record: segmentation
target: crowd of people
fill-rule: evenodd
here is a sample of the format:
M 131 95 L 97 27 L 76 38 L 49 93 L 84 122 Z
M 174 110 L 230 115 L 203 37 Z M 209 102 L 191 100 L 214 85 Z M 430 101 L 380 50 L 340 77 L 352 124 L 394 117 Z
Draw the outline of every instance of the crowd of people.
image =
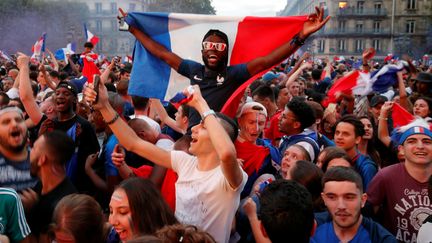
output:
M 221 30 L 211 30 L 203 37 L 202 54 L 204 64 L 184 59 L 164 48 L 135 26 L 125 13 L 123 17 L 129 25 L 129 30 L 148 51 L 191 80 L 191 86 L 180 92 L 186 99 L 179 103 L 162 102 L 157 99 L 128 95 L 129 79 L 133 63 L 121 63 L 117 57 L 108 63 L 95 61 L 92 43 L 85 43 L 84 62 L 69 57 L 66 62 L 53 58 L 33 59 L 19 52 L 14 60 L 2 60 L 2 77 L 0 97 L 0 242 L 262 242 L 432 242 L 432 236 L 432 76 L 432 65 L 407 59 L 400 69 L 391 74 L 394 80 L 380 90 L 361 95 L 345 90 L 334 91 L 339 81 L 345 79 L 356 70 L 370 74 L 401 62 L 397 60 L 373 61 L 373 49 L 367 49 L 360 58 L 341 60 L 311 57 L 307 52 L 298 57 L 295 53 L 309 36 L 323 27 L 329 18 L 323 18 L 323 10 L 317 8 L 291 42 L 282 45 L 269 54 L 243 64 L 228 66 L 228 38 Z M 271 68 L 259 78 L 250 83 L 240 103 L 235 117 L 229 117 L 219 112 L 227 99 L 246 81 Z M 95 65 L 100 76 L 88 77 L 85 65 Z M 399 123 L 400 110 L 405 111 L 406 123 Z

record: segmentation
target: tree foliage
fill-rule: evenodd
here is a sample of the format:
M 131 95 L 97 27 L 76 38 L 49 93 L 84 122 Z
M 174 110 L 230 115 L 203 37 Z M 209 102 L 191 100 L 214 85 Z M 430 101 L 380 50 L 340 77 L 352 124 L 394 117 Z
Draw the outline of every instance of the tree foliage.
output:
M 184 13 L 207 14 L 217 14 L 214 8 L 211 4 L 211 0 L 157 0 L 149 5 L 149 11 L 162 12 L 171 12 Z

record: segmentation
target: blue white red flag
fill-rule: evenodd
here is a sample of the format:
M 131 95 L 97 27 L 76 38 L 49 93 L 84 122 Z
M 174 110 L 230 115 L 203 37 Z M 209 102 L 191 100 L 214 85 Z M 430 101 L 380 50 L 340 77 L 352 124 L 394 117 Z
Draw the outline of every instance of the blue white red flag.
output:
M 69 43 L 65 48 L 61 48 L 57 50 L 56 51 L 54 54 L 56 59 L 59 60 L 63 60 L 67 63 L 68 63 L 68 59 L 65 57 L 68 55 L 75 54 L 76 50 L 76 43 Z
M 99 37 L 98 37 L 88 30 L 86 24 L 84 24 L 84 29 L 86 40 L 87 42 L 91 42 L 94 46 L 99 42 Z
M 130 26 L 134 26 L 142 30 L 155 40 L 184 59 L 190 59 L 202 63 L 201 49 L 203 36 L 211 29 L 218 29 L 226 33 L 229 39 L 229 65 L 245 63 L 257 57 L 266 55 L 279 46 L 291 40 L 293 36 L 301 30 L 307 18 L 306 16 L 286 17 L 232 17 L 208 15 L 153 13 L 135 13 L 128 13 L 126 21 Z M 140 43 L 136 41 L 133 58 L 134 62 L 129 85 L 129 94 L 168 100 L 189 84 L 189 80 L 172 70 L 166 63 L 150 54 Z M 241 89 L 245 89 L 250 79 L 234 95 L 242 94 Z M 231 102 L 235 104 L 235 99 Z
M 326 106 L 330 103 L 336 103 L 336 96 L 339 91 L 345 94 L 352 95 L 350 94 L 364 96 L 369 94 L 372 92 L 382 93 L 386 92 L 389 88 L 397 82 L 397 72 L 400 71 L 408 65 L 408 63 L 401 61 L 396 64 L 389 64 L 384 66 L 380 69 L 372 73 L 367 73 L 362 71 L 356 70 L 335 81 L 331 88 L 327 93 L 328 98 L 324 101 L 323 105 Z
M 43 33 L 41 37 L 35 43 L 32 48 L 32 52 L 33 52 L 32 58 L 40 58 L 45 51 L 46 33 Z

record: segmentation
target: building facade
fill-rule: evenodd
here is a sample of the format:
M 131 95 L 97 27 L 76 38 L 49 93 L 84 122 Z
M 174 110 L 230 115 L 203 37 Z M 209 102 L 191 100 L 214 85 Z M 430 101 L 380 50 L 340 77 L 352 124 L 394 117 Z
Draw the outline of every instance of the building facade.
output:
M 289 0 L 285 9 L 280 12 L 280 15 L 303 15 L 313 12 L 313 8 L 316 6 L 324 7 L 326 14 L 331 16 L 331 19 L 322 30 L 315 34 L 313 40 L 309 42 L 307 48 L 313 52 L 318 56 L 336 55 L 341 56 L 353 56 L 360 57 L 363 50 L 369 47 L 373 47 L 377 50 L 376 58 L 383 58 L 390 53 L 400 56 L 404 54 L 408 54 L 414 58 L 418 58 L 431 51 L 432 17 L 432 0 L 327 0 L 295 1 Z

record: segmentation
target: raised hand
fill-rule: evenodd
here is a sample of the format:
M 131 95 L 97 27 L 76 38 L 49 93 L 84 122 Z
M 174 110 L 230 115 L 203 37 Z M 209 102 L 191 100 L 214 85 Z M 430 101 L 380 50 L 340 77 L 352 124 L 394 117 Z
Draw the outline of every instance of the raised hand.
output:
M 323 18 L 324 14 L 324 9 L 322 8 L 315 7 L 316 11 L 315 13 L 311 14 L 308 16 L 308 20 L 304 23 L 303 28 L 300 32 L 299 37 L 302 39 L 306 39 L 306 38 L 320 29 L 329 21 L 330 17 L 331 16 L 327 16 L 324 20 Z

